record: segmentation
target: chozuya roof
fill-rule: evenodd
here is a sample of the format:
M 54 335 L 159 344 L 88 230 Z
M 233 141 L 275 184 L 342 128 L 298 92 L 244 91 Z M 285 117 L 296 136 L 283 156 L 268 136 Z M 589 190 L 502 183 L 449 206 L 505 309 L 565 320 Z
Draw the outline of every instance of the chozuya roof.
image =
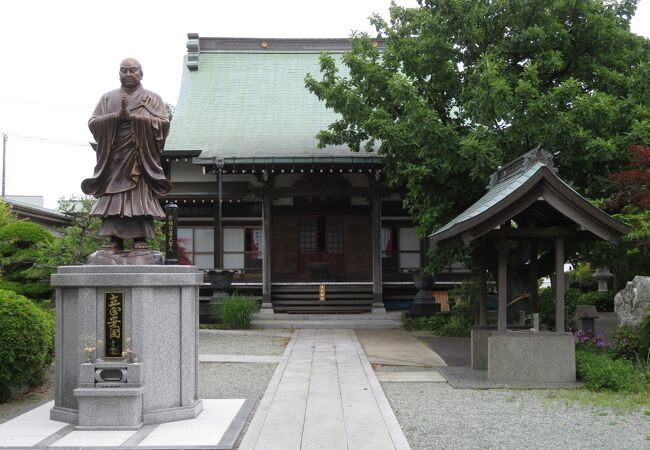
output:
M 200 159 L 209 158 L 274 158 L 279 157 L 299 158 L 336 157 L 378 157 L 364 152 L 354 153 L 344 146 L 331 146 L 318 150 L 315 135 L 337 119 L 337 115 L 305 89 L 304 76 L 309 73 L 318 78 L 320 74 L 319 57 L 322 51 L 327 51 L 340 61 L 341 54 L 350 48 L 348 39 L 261 39 L 239 38 L 201 38 L 196 34 L 189 34 L 180 92 L 165 149 L 165 154 L 194 156 L 200 152 Z
M 546 227 L 551 238 L 553 231 L 564 232 L 571 230 L 576 237 L 597 237 L 614 242 L 629 231 L 629 227 L 605 213 L 585 199 L 557 176 L 553 167 L 552 156 L 537 147 L 537 148 L 508 164 L 492 175 L 487 193 L 462 213 L 429 236 L 432 243 L 461 238 L 467 243 L 489 233 L 494 233 L 499 226 L 510 219 L 515 219 L 520 226 L 525 226 L 524 221 L 530 219 L 536 220 L 537 226 Z M 562 225 L 562 231 L 558 225 Z

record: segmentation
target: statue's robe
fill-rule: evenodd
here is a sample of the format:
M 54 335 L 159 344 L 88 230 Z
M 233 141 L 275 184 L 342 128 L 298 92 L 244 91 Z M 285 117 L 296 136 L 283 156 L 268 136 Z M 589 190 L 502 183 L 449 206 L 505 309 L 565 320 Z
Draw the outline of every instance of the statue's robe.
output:
M 92 177 L 84 180 L 81 186 L 84 193 L 95 196 L 98 200 L 91 214 L 102 218 L 101 236 L 114 236 L 125 239 L 145 237 L 149 239 L 154 237 L 153 219 L 165 217 L 157 198 L 167 195 L 172 185 L 166 178 L 160 163 L 160 155 L 169 130 L 169 122 L 163 101 L 158 95 L 139 86 L 130 96 L 121 88 L 103 95 L 89 121 L 89 127 L 97 143 L 97 163 Z M 133 116 L 131 120 L 120 120 L 118 116 L 121 109 L 123 95 L 127 98 L 128 109 Z

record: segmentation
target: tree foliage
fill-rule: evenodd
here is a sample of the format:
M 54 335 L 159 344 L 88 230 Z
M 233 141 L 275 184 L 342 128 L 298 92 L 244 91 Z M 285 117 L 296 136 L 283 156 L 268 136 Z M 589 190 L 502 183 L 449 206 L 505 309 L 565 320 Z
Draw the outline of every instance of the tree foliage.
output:
M 579 246 L 578 259 L 583 260 L 588 260 L 599 266 L 608 266 L 615 276 L 614 289 L 619 290 L 637 274 L 650 274 L 650 148 L 637 145 L 633 145 L 628 150 L 631 162 L 624 170 L 612 173 L 609 176 L 612 186 L 609 196 L 596 202 L 599 206 L 618 219 L 630 226 L 630 232 L 617 244 L 602 242 L 594 244 Z
M 42 272 L 42 276 L 47 277 L 59 266 L 68 265 L 78 265 L 85 264 L 89 255 L 99 249 L 103 242 L 98 236 L 101 220 L 89 214 L 96 200 L 90 197 L 72 197 L 68 199 L 59 199 L 57 209 L 72 219 L 72 224 L 61 229 L 58 237 L 40 246 L 41 256 L 38 267 Z
M 4 225 L 0 225 L 0 289 L 10 290 L 33 299 L 48 299 L 51 293 L 51 289 L 47 281 L 34 274 L 32 269 L 41 256 L 39 245 L 53 241 L 52 235 L 42 227 L 34 223 L 15 219 L 2 214 L 3 218 L 0 222 L 5 221 Z
M 340 64 L 333 55 L 321 55 L 321 80 L 308 74 L 305 86 L 341 117 L 318 135 L 320 144 L 347 144 L 355 151 L 376 151 L 385 156 L 387 176 L 393 184 L 407 189 L 404 203 L 424 235 L 443 224 L 478 198 L 492 170 L 538 145 L 555 154 L 562 176 L 584 195 L 600 198 L 610 185 L 607 173 L 620 170 L 630 161 L 625 149 L 632 144 L 650 142 L 650 41 L 629 32 L 629 24 L 636 7 L 636 0 L 420 0 L 418 9 L 391 5 L 389 21 L 375 15 L 370 20 L 386 43 L 382 52 L 367 34 L 353 34 L 351 51 L 343 55 Z

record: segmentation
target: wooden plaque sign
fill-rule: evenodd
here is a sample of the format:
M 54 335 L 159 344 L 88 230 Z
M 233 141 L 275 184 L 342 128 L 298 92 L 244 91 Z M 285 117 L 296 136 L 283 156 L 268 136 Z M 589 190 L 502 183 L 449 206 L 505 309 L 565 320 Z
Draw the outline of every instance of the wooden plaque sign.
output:
M 105 356 L 113 358 L 118 357 L 122 357 L 123 347 L 123 321 L 124 295 L 124 291 L 106 291 L 105 296 Z
M 324 302 L 326 299 L 326 291 L 325 284 L 320 284 L 319 291 L 319 301 Z

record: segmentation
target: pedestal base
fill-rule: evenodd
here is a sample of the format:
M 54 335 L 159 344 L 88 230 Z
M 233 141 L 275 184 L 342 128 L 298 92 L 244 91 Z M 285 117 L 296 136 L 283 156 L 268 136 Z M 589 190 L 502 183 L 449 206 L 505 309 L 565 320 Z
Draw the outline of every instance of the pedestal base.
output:
M 77 429 L 94 430 L 109 429 L 113 430 L 118 429 L 129 430 L 141 428 L 143 424 L 142 415 L 142 402 L 143 388 L 78 388 L 73 391 L 78 400 L 79 416 Z
M 164 264 L 164 258 L 160 252 L 147 249 L 147 250 L 118 251 L 110 250 L 99 250 L 90 255 L 87 262 L 87 265 L 160 265 Z
M 198 397 L 198 290 L 204 276 L 194 267 L 154 265 L 145 266 L 129 265 L 62 266 L 52 277 L 52 284 L 56 289 L 56 334 L 55 347 L 56 380 L 55 405 L 50 414 L 51 418 L 95 429 L 134 429 L 146 424 L 194 418 L 201 410 L 202 404 Z M 127 364 L 123 358 L 107 358 L 107 330 L 109 320 L 120 320 L 121 351 L 142 364 Z M 122 299 L 120 316 L 113 316 L 113 306 L 107 315 L 107 301 L 118 292 Z M 113 370 L 104 378 L 97 372 L 107 368 Z M 119 376 L 119 372 L 126 368 L 126 376 Z

